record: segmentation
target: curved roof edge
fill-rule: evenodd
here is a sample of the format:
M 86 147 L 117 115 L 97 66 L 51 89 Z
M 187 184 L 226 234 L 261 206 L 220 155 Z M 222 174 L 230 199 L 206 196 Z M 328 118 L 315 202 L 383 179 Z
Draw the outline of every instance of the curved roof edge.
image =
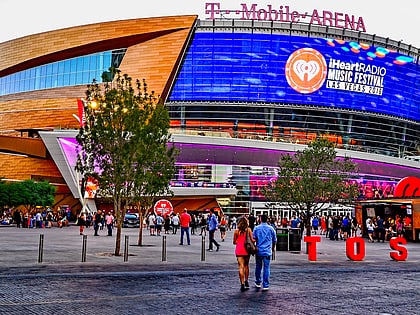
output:
M 27 67 L 29 63 L 31 67 L 38 66 L 40 62 L 44 63 L 58 60 L 63 57 L 68 58 L 69 52 L 77 50 L 79 54 L 85 53 L 85 54 L 108 49 L 106 43 L 117 41 L 119 46 L 123 45 L 124 41 L 127 46 L 158 36 L 184 29 L 192 29 L 197 19 L 197 15 L 187 15 L 183 16 L 177 16 L 131 19 L 97 23 L 60 29 L 26 36 L 16 39 L 0 43 L 0 76 L 23 70 Z M 39 60 L 31 63 L 30 61 Z M 135 41 L 129 40 L 135 38 Z

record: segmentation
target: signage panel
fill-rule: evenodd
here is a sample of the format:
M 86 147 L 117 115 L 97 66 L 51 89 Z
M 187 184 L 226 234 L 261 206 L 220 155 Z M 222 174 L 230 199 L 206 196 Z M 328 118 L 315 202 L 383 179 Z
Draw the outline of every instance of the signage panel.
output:
M 300 104 L 365 111 L 395 116 L 420 121 L 420 66 L 410 57 L 382 47 L 374 47 L 367 44 L 325 38 L 313 38 L 275 34 L 262 34 L 218 32 L 201 32 L 197 31 L 169 100 L 174 101 L 230 101 L 264 103 L 283 103 Z

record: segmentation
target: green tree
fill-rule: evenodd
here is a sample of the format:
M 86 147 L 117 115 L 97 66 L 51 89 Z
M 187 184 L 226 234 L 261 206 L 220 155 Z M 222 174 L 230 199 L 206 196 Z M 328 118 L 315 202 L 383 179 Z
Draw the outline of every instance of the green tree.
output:
M 26 180 L 21 182 L 7 183 L 4 188 L 7 190 L 8 196 L 7 205 L 10 207 L 23 206 L 28 214 L 34 213 L 37 207 L 49 207 L 53 205 L 55 198 L 56 187 L 52 185 L 45 181 L 41 182 L 35 182 L 32 180 Z
M 111 73 L 115 76 L 114 81 L 105 83 L 102 90 L 101 86 L 95 82 L 88 86 L 84 108 L 85 114 L 85 124 L 80 128 L 77 138 L 80 147 L 76 166 L 76 170 L 81 173 L 83 178 L 92 177 L 98 180 L 98 194 L 102 198 L 109 198 L 113 201 L 117 229 L 116 238 L 115 255 L 120 256 L 122 223 L 128 206 L 141 199 L 143 193 L 165 191 L 170 181 L 166 175 L 164 180 L 160 180 L 162 174 L 166 174 L 174 163 L 174 150 L 167 147 L 170 139 L 169 130 L 169 114 L 163 103 L 155 96 L 154 92 L 148 93 L 145 81 L 136 81 L 134 89 L 131 78 L 127 74 L 122 75 L 118 69 L 111 69 Z M 146 190 L 141 187 L 153 187 Z
M 298 151 L 294 154 L 287 154 L 281 157 L 279 164 L 279 172 L 276 181 L 264 188 L 263 193 L 270 202 L 286 202 L 289 208 L 299 216 L 303 216 L 307 235 L 311 235 L 311 218 L 314 214 L 318 214 L 326 203 L 352 203 L 355 199 L 357 195 L 357 185 L 349 183 L 348 179 L 353 178 L 357 169 L 357 165 L 347 157 L 341 159 L 337 158 L 334 143 L 322 138 L 318 138 L 313 141 L 302 151 Z
M 158 197 L 172 194 L 169 188 L 169 181 L 173 178 L 175 171 L 175 156 L 177 152 L 173 146 L 168 149 L 167 142 L 167 138 L 170 122 L 166 107 L 160 106 L 155 108 L 153 112 L 148 115 L 150 118 L 149 123 L 144 127 L 143 131 L 141 149 L 138 156 L 136 164 L 140 164 L 144 161 L 149 161 L 147 167 L 138 167 L 134 181 L 135 196 L 134 201 L 138 210 L 140 221 L 140 225 L 138 239 L 138 246 L 142 246 L 143 219 Z

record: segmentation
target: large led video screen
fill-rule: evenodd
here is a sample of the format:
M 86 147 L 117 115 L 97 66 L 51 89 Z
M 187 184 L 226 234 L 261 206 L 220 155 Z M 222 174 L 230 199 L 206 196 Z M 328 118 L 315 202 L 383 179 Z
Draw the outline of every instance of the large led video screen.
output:
M 219 101 L 302 104 L 367 111 L 396 116 L 420 121 L 420 67 L 413 58 L 385 48 L 371 46 L 366 44 L 325 38 L 314 38 L 276 34 L 209 32 L 196 32 L 170 96 L 169 101 Z

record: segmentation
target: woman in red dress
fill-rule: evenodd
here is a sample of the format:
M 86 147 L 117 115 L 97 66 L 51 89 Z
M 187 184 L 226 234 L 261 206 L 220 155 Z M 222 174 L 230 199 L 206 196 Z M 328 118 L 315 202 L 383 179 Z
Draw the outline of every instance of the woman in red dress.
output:
M 249 266 L 250 254 L 245 250 L 246 233 L 248 233 L 250 238 L 252 242 L 256 242 L 255 241 L 252 235 L 252 231 L 248 225 L 248 221 L 245 217 L 241 217 L 238 222 L 237 228 L 234 232 L 233 239 L 233 244 L 237 246 L 235 246 L 235 254 L 237 258 L 238 266 L 239 270 L 239 277 L 241 284 L 241 290 L 242 292 L 249 289 L 249 284 L 248 280 L 249 274 Z

